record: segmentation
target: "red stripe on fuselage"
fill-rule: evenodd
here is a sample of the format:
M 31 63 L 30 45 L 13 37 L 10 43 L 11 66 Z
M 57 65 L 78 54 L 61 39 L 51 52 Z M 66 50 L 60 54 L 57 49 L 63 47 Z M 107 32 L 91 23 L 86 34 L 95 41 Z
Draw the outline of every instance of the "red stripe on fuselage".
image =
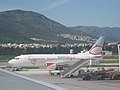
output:
M 56 63 L 50 62 L 48 63 L 46 63 L 45 66 L 48 67 Z

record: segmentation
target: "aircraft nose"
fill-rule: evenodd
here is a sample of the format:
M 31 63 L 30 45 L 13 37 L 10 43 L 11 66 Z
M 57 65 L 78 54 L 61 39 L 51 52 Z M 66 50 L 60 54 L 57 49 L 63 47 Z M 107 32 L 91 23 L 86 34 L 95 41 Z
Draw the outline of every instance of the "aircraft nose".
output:
M 12 60 L 11 60 L 7 62 L 10 64 L 12 64 Z
M 10 65 L 14 65 L 15 64 L 14 60 L 11 60 L 8 62 Z

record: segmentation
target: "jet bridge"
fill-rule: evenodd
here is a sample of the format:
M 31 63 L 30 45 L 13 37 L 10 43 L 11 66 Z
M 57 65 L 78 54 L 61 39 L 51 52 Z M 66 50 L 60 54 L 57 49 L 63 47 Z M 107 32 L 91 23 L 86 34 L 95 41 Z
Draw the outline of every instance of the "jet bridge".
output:
M 65 70 L 61 73 L 61 77 L 69 77 L 69 75 L 71 75 L 75 73 L 76 71 L 85 66 L 89 63 L 90 60 L 88 59 L 83 59 L 79 61 L 74 64 L 69 68 Z

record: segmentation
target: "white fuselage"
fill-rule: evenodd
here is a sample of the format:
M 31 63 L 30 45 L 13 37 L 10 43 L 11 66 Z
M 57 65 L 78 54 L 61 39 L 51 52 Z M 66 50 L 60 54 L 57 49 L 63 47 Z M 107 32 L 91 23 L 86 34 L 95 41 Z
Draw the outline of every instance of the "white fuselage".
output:
M 13 59 L 9 61 L 10 64 L 14 66 L 45 66 L 46 63 L 62 64 L 71 64 L 81 60 L 82 59 L 92 59 L 94 56 L 93 55 L 81 53 L 82 54 L 34 54 L 22 55 L 18 56 Z
M 97 58 L 101 57 L 102 49 L 105 37 L 103 36 L 101 36 L 91 48 L 90 50 L 84 53 L 76 54 L 35 54 L 21 55 L 16 57 L 8 62 L 10 64 L 13 66 L 18 66 L 16 67 L 21 66 L 46 66 L 46 67 L 56 64 L 67 64 L 74 63 L 83 59 L 89 59 L 89 60 L 97 57 Z

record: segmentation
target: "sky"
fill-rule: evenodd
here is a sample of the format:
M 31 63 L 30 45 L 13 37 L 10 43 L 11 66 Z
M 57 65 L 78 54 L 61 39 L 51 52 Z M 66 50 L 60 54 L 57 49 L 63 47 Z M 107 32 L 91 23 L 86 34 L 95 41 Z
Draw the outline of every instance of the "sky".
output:
M 91 26 L 108 27 L 120 27 L 120 0 L 0 0 L 0 11 L 12 10 L 19 9 L 29 11 L 33 11 L 44 15 L 49 18 L 62 24 L 66 26 L 72 27 L 73 26 L 80 26 L 78 25 L 85 26 Z

